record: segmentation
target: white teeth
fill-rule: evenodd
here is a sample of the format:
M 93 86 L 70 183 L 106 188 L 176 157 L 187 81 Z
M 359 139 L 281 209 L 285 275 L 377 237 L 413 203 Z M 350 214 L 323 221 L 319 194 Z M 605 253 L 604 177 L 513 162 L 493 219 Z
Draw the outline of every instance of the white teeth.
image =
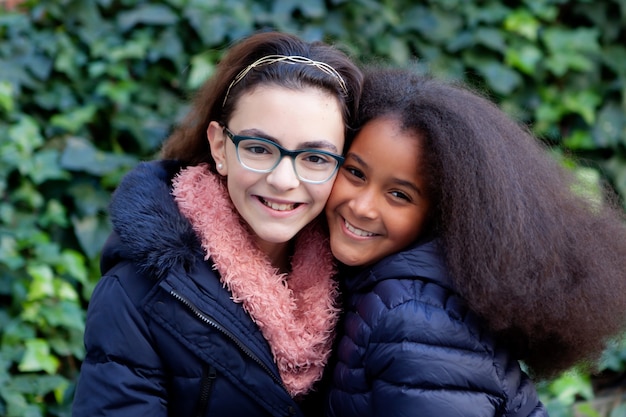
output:
M 274 210 L 279 211 L 283 211 L 292 210 L 297 206 L 294 204 L 283 204 L 270 202 L 264 199 L 261 199 L 264 205 L 273 209 Z
M 374 235 L 374 233 L 368 232 L 364 230 L 358 229 L 353 226 L 344 219 L 345 225 L 348 230 L 353 233 L 359 236 L 365 237 L 369 237 Z

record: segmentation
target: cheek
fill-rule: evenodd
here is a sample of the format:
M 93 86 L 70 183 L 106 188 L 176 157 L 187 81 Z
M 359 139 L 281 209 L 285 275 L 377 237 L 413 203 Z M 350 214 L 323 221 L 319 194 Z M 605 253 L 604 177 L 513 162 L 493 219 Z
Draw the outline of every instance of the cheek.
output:
M 254 184 L 259 180 L 259 174 L 249 171 L 237 164 L 231 164 L 228 169 L 227 182 L 228 189 L 230 194 L 236 193 L 243 192 L 249 187 Z
M 347 188 L 343 185 L 343 181 L 341 177 L 337 177 L 337 179 L 334 184 L 331 191 L 327 202 L 326 209 L 327 213 L 330 213 L 335 208 L 344 200 L 346 199 L 347 192 Z
M 309 193 L 312 199 L 313 204 L 318 205 L 325 205 L 331 193 L 332 187 L 332 182 L 321 184 L 310 186 L 308 187 Z
M 396 222 L 395 229 L 398 231 L 399 235 L 405 234 L 404 239 L 401 239 L 403 245 L 411 243 L 418 239 L 421 236 L 425 226 L 426 218 L 425 214 L 420 213 L 419 215 L 415 216 L 396 216 Z

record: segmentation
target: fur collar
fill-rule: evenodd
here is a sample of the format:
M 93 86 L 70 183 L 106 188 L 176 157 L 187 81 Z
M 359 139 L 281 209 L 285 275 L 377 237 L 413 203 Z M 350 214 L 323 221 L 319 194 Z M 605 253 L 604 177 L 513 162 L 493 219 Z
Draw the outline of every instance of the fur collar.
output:
M 318 224 L 309 225 L 297 235 L 291 274 L 279 274 L 271 265 L 268 258 L 257 247 L 234 207 L 221 180 L 209 171 L 205 165 L 183 169 L 173 181 L 173 194 L 182 213 L 188 218 L 197 234 L 206 253 L 205 259 L 211 258 L 220 274 L 222 283 L 231 291 L 234 301 L 240 303 L 258 325 L 270 346 L 285 386 L 293 397 L 306 393 L 320 377 L 330 354 L 334 328 L 338 318 L 338 310 L 335 305 L 337 289 L 334 279 L 335 269 L 327 238 Z
M 191 270 L 197 259 L 204 256 L 196 234 L 188 220 L 181 214 L 171 194 L 171 179 L 181 170 L 179 162 L 168 160 L 140 162 L 133 170 L 125 175 L 113 194 L 109 206 L 109 215 L 114 232 L 103 248 L 101 266 L 104 272 L 117 263 L 118 258 L 131 259 L 136 263 L 141 272 L 158 280 L 166 275 L 173 269 Z

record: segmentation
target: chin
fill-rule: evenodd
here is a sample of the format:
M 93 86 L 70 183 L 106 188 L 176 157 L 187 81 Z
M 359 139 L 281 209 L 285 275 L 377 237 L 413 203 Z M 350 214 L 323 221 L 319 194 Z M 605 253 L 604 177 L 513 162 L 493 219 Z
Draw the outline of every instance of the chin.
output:
M 292 240 L 295 236 L 295 234 L 281 235 L 276 235 L 269 234 L 267 235 L 257 235 L 261 240 L 267 243 L 272 244 L 283 244 L 288 242 Z
M 255 238 L 261 241 L 272 244 L 279 244 L 287 242 L 291 240 L 297 233 L 292 230 L 276 229 L 269 229 L 266 227 L 261 227 L 257 228 L 251 227 L 251 230 Z
M 364 264 L 363 260 L 358 257 L 346 255 L 345 254 L 337 253 L 333 252 L 333 256 L 340 262 L 345 265 L 350 266 L 359 266 Z

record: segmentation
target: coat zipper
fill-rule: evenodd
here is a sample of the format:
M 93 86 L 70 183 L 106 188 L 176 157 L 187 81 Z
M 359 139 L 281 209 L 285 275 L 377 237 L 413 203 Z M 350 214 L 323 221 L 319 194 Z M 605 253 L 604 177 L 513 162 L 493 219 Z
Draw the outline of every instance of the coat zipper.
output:
M 217 376 L 216 371 L 214 367 L 206 364 L 203 368 L 203 372 L 200 395 L 197 408 L 196 416 L 201 417 L 205 415 L 207 409 L 208 403 L 213 385 L 215 380 Z
M 170 294 L 189 308 L 195 316 L 205 323 L 209 325 L 222 333 L 237 345 L 242 352 L 243 352 L 256 363 L 277 383 L 286 390 L 286 388 L 281 379 L 277 378 L 265 364 L 246 346 L 234 335 L 215 320 L 205 314 L 186 298 L 178 293 L 173 289 L 171 289 Z

